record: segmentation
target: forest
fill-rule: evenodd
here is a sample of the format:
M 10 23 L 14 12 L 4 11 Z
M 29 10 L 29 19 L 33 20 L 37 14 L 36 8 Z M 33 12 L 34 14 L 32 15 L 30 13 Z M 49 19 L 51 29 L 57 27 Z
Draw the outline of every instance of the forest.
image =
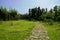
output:
M 46 8 L 34 7 L 36 8 L 30 8 L 28 13 L 24 14 L 18 14 L 17 10 L 13 9 L 7 10 L 6 8 L 2 7 L 0 7 L 0 20 L 6 21 L 7 20 L 16 20 L 21 19 L 30 20 L 31 22 L 31 20 L 44 21 L 58 21 L 59 23 L 60 19 L 60 6 L 55 6 L 49 10 Z

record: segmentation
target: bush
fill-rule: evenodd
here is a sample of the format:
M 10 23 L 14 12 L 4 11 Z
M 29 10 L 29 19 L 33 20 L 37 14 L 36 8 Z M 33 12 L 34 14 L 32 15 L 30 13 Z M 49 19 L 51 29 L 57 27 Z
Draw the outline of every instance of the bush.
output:
M 45 22 L 46 22 L 50 25 L 53 25 L 53 20 L 51 19 L 46 19 Z

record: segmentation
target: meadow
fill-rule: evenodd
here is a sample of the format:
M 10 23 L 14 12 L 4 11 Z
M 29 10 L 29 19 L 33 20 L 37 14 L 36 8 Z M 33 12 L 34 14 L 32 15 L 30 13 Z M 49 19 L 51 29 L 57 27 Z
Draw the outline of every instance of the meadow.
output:
M 60 40 L 60 23 L 58 22 L 53 22 L 53 25 L 50 25 L 46 22 L 41 22 L 39 23 L 44 25 L 46 30 L 47 30 L 48 34 L 48 35 L 50 38 L 50 40 Z
M 48 35 L 50 38 L 50 40 L 60 40 L 60 23 L 58 22 L 53 22 L 53 25 L 50 25 L 46 23 L 48 22 L 44 22 L 40 21 L 41 22 L 37 21 L 39 22 L 35 21 L 33 21 L 21 20 L 13 21 L 15 20 L 11 21 L 1 21 L 0 24 L 0 40 L 23 40 L 30 35 L 30 34 L 32 30 L 38 22 L 44 26 L 48 33 Z
M 30 32 L 35 25 L 35 22 L 31 21 L 21 20 L 17 20 L 19 21 L 1 21 L 0 24 L 0 40 L 24 40 L 24 38 L 28 37 L 30 33 Z

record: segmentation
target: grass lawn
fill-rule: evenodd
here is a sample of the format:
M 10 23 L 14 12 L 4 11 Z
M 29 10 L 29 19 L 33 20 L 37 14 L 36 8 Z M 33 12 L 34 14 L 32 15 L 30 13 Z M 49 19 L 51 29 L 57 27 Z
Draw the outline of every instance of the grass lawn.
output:
M 21 20 L 17 20 L 19 21 L 2 21 L 2 23 L 0 23 L 0 40 L 24 40 L 25 37 L 29 36 L 29 34 L 31 30 L 35 25 L 35 22 L 31 21 Z
M 49 25 L 45 22 L 40 22 L 40 24 L 43 24 L 48 32 L 48 34 L 50 38 L 50 40 L 60 40 L 60 23 L 57 22 L 53 22 L 53 25 Z

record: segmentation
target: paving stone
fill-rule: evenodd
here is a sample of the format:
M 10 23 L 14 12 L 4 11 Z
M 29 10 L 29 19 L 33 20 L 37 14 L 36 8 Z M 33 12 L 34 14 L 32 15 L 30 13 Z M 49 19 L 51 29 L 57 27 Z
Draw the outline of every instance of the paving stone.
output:
M 48 34 L 44 27 L 44 26 L 38 24 L 38 25 L 35 26 L 32 31 L 30 36 L 24 40 L 49 40 Z

